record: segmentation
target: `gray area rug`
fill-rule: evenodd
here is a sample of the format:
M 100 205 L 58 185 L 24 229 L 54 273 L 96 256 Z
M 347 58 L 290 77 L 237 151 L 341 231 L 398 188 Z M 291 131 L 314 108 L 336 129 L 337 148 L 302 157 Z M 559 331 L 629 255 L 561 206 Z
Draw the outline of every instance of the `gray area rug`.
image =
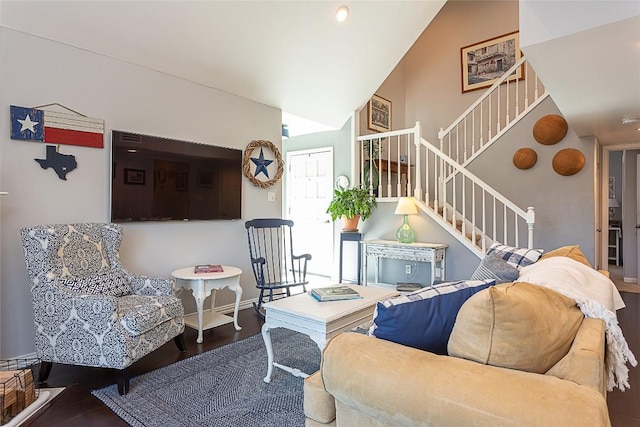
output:
M 303 410 L 303 380 L 275 367 L 271 381 L 268 385 L 263 380 L 267 371 L 267 355 L 262 335 L 257 335 L 195 356 L 131 379 L 130 390 L 126 396 L 120 396 L 115 385 L 91 392 L 126 422 L 135 427 L 169 426 L 256 427 L 303 427 L 305 422 Z M 319 370 L 320 352 L 316 344 L 305 335 L 282 329 L 275 329 L 271 331 L 275 362 L 300 369 L 308 374 Z

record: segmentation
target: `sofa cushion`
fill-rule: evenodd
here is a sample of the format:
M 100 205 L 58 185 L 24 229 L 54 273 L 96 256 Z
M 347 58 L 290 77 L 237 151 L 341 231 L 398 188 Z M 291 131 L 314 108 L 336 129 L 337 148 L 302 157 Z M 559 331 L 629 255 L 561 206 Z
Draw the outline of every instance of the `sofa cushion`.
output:
M 432 352 L 438 354 L 446 354 L 448 340 L 456 318 L 457 312 L 465 301 L 475 293 L 495 284 L 495 280 L 485 280 L 449 282 L 421 289 L 410 294 L 385 300 L 377 303 L 373 318 L 374 322 L 369 331 L 369 335 L 408 346 Z
M 322 380 L 321 371 L 318 371 L 305 378 L 303 387 L 304 393 L 303 409 L 306 417 L 316 421 L 319 423 L 326 424 L 332 422 L 336 417 L 336 409 L 334 397 L 326 391 Z
M 106 272 L 82 277 L 78 277 L 74 279 L 61 279 L 60 283 L 70 289 L 82 294 L 87 294 L 111 296 L 118 297 L 131 294 L 132 288 L 127 277 L 124 272 L 118 269 L 113 269 Z
M 496 252 L 492 252 L 487 254 L 482 260 L 470 279 L 475 280 L 495 279 L 497 285 L 498 284 L 508 282 L 512 282 L 518 279 L 519 272 L 517 268 L 511 265 L 506 261 Z
M 571 246 L 565 246 L 543 254 L 540 259 L 541 260 L 548 258 L 557 256 L 570 258 L 582 263 L 592 268 L 591 264 L 582 252 L 579 247 L 579 245 L 575 245 Z
M 584 316 L 574 301 L 553 290 L 523 282 L 501 284 L 491 287 L 472 296 L 460 309 L 448 344 L 449 355 L 476 361 L 485 364 L 537 373 L 544 373 L 566 355 L 583 320 Z
M 165 322 L 175 318 L 182 318 L 184 314 L 184 310 L 181 302 L 178 298 L 171 296 L 131 295 L 118 298 L 118 314 L 121 324 L 131 335 L 136 336 L 140 335 Z
M 501 243 L 493 243 L 487 252 L 487 255 L 495 253 L 501 256 L 506 262 L 514 267 L 519 269 L 522 267 L 535 263 L 540 257 L 542 253 L 542 249 L 534 249 L 520 248 L 499 244 Z

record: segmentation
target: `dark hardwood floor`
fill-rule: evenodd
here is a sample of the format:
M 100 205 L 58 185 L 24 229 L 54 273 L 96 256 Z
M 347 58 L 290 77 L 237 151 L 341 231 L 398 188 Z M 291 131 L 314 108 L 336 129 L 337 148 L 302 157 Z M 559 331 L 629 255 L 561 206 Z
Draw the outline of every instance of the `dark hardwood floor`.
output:
M 640 427 L 640 366 L 634 368 L 630 367 L 629 379 L 630 389 L 623 392 L 616 390 L 609 392 L 607 398 L 611 422 L 613 427 Z M 640 293 L 635 293 L 622 291 L 621 294 L 626 305 L 625 308 L 617 312 L 619 324 L 622 330 L 631 350 L 635 354 L 636 359 L 640 360 Z
M 97 399 L 91 395 L 90 391 L 115 383 L 115 373 L 109 370 L 60 365 L 54 365 L 46 387 L 68 387 L 48 405 L 24 425 L 34 427 L 116 427 L 128 425 Z M 186 352 L 180 353 L 172 341 L 133 365 L 131 371 L 132 377 L 139 375 L 180 360 L 259 333 L 263 323 L 251 308 L 239 312 L 239 323 L 243 329 L 237 333 L 231 324 L 205 331 L 203 344 L 195 344 L 197 332 L 189 327 L 185 332 Z M 630 381 L 631 389 L 624 392 L 614 391 L 608 393 L 608 403 L 612 427 L 640 427 L 640 367 L 630 368 Z M 627 307 L 618 312 L 619 322 L 632 351 L 640 360 L 640 294 L 621 292 Z
M 91 395 L 91 390 L 98 389 L 116 383 L 115 372 L 110 370 L 54 364 L 47 383 L 42 387 L 68 387 L 45 408 L 29 420 L 23 425 L 34 427 L 110 427 L 129 426 L 98 399 Z M 181 353 L 172 340 L 131 366 L 131 377 L 137 376 L 192 356 L 259 333 L 263 323 L 252 308 L 239 311 L 238 322 L 242 328 L 240 332 L 235 331 L 232 323 L 205 331 L 203 344 L 196 344 L 197 331 L 189 327 L 185 328 L 185 336 L 186 352 Z M 265 375 L 267 366 L 265 349 Z

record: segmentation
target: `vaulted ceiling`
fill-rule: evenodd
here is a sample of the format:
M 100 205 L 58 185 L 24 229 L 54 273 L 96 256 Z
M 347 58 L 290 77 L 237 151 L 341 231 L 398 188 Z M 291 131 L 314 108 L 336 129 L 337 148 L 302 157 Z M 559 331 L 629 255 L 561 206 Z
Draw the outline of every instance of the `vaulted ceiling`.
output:
M 178 1 L 4 1 L 0 3 L 2 25 L 160 71 L 281 109 L 287 112 L 337 128 L 341 127 L 353 111 L 363 106 L 400 60 L 444 4 L 446 0 L 414 1 L 347 1 L 350 12 L 347 22 L 337 23 L 334 13 L 342 3 L 334 1 Z
M 0 2 L 0 23 L 4 26 L 150 68 L 247 98 L 335 128 L 341 127 L 353 111 L 363 107 L 444 4 L 446 0 L 402 1 L 265 1 L 221 0 L 199 1 L 178 0 L 170 1 L 4 1 Z M 640 141 L 640 124 L 622 125 L 622 117 L 640 117 L 640 16 L 526 47 L 525 52 L 571 127 L 581 136 L 595 135 L 601 143 L 609 145 Z M 350 8 L 349 18 L 343 24 L 335 21 L 335 12 L 342 3 Z

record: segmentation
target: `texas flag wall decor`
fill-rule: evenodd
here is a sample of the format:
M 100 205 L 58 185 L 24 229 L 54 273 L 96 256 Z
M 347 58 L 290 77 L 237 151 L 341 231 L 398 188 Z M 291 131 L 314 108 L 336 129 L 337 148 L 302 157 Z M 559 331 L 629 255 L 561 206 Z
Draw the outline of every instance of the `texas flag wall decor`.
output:
M 11 122 L 11 139 L 17 140 L 32 141 L 54 144 L 62 144 L 98 148 L 104 148 L 104 120 L 91 118 L 78 114 L 71 114 L 25 107 L 10 106 Z

